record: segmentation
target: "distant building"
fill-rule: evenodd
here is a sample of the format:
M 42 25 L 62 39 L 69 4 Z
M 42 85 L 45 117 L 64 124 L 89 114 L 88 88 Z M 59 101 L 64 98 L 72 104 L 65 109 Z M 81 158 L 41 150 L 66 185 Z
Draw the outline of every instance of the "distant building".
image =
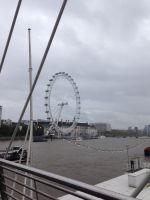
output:
M 138 137 L 141 133 L 141 132 L 138 127 L 133 127 L 132 129 L 131 125 L 129 128 L 128 126 L 128 134 L 129 136 L 133 136 Z
M 130 127 L 132 126 L 128 127 L 128 131 L 132 131 L 132 127 Z
M 22 120 L 21 123 L 28 126 L 30 124 L 30 120 Z M 37 124 L 37 120 L 33 120 L 33 123 L 36 124 Z
M 26 125 L 28 126 L 30 123 L 30 121 L 28 120 L 22 120 L 21 122 Z
M 2 120 L 2 124 L 6 125 L 7 126 L 11 126 L 12 124 L 12 120 L 8 119 L 6 120 Z
M 112 124 L 106 123 L 93 123 L 90 125 L 92 125 L 97 129 L 98 133 L 110 132 L 112 130 L 111 125 Z
M 150 125 L 146 125 L 144 128 L 143 133 L 145 136 L 150 136 Z
M 47 120 L 38 119 L 37 122 L 37 124 L 43 126 L 44 130 L 44 134 L 47 135 L 49 132 L 50 122 Z
M 138 127 L 134 127 L 134 132 L 138 134 L 138 130 L 139 131 Z
M 79 136 L 83 137 L 84 139 L 88 139 L 97 137 L 98 136 L 98 132 L 96 128 L 92 125 L 90 125 L 87 123 L 78 123 L 76 129 L 76 134 Z
M 89 125 L 88 128 L 88 135 L 92 136 L 90 137 L 94 137 L 98 136 L 98 131 L 96 127 L 92 125 Z
M 92 125 L 90 125 L 87 123 L 77 123 L 76 127 L 75 128 L 71 133 L 67 133 L 68 128 L 72 125 L 72 122 L 67 121 L 63 122 L 64 121 L 60 121 L 59 120 L 58 125 L 62 130 L 64 133 L 63 135 L 63 133 L 60 135 L 64 136 L 69 135 L 67 136 L 74 137 L 78 137 L 89 138 L 93 138 L 97 136 L 98 135 L 98 131 L 96 127 Z M 38 124 L 43 126 L 44 128 L 44 134 L 46 135 L 48 134 L 50 125 L 51 125 L 49 121 L 45 120 L 37 120 L 37 122 Z M 66 131 L 67 134 L 65 134 Z

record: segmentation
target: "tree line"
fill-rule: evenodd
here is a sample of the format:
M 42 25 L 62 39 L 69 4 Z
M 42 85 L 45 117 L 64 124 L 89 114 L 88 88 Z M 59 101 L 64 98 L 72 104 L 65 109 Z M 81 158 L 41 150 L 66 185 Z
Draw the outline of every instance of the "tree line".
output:
M 11 137 L 13 133 L 16 126 L 16 123 L 12 123 L 11 125 L 2 124 L 0 128 L 0 138 L 5 137 Z M 26 134 L 28 127 L 29 126 L 25 124 L 21 124 L 19 128 L 18 129 L 16 137 L 24 137 Z M 44 134 L 44 129 L 40 124 L 40 128 L 39 125 L 35 124 L 33 126 L 33 136 L 40 136 Z

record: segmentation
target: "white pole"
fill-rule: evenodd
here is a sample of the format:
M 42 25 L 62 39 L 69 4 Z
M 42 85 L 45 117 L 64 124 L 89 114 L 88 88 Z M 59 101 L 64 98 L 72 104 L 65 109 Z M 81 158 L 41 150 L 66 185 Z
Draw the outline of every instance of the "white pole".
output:
M 27 165 L 32 165 L 32 147 L 33 131 L 33 107 L 32 96 L 31 94 L 30 101 L 30 122 L 29 124 L 30 128 L 29 141 L 27 151 L 27 158 L 26 165 L 29 166 Z M 30 32 L 31 30 L 29 27 L 28 31 L 29 45 L 29 89 L 31 92 L 32 84 L 32 64 L 31 49 L 31 36 Z M 33 191 L 30 191 L 30 195 L 32 199 L 33 196 Z M 26 193 L 26 189 L 24 186 L 23 191 L 24 195 Z M 27 178 L 25 178 L 24 183 L 26 186 L 27 182 Z M 30 184 L 31 188 L 33 184 L 32 181 L 33 180 L 30 180 Z M 25 198 L 23 195 L 22 200 L 26 199 Z
M 31 94 L 30 103 L 30 130 L 29 141 L 28 150 L 29 152 L 27 157 L 27 161 L 26 165 L 32 165 L 32 148 L 33 132 L 33 107 L 32 96 Z M 31 30 L 29 27 L 28 31 L 29 43 L 29 88 L 31 92 L 32 84 L 32 63 L 31 48 Z M 33 196 L 33 191 L 30 191 L 31 199 Z M 30 181 L 30 185 L 32 188 L 33 183 L 31 179 Z
M 31 155 L 32 154 L 31 151 L 32 151 L 31 148 L 32 141 L 33 135 L 33 107 L 32 96 L 31 94 L 30 103 L 30 133 L 29 138 L 28 153 L 27 160 L 27 164 L 28 166 L 30 161 L 30 165 L 32 163 L 31 160 L 32 162 Z M 29 43 L 29 88 L 31 92 L 32 84 L 32 64 L 31 49 L 31 36 L 30 32 L 31 30 L 29 27 L 28 31 Z

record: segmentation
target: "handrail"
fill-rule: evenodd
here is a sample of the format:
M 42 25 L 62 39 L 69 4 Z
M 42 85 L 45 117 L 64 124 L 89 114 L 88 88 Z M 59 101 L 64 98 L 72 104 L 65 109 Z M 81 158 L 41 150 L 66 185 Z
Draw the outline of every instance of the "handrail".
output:
M 50 181 L 68 188 L 68 187 L 74 190 L 78 190 L 82 192 L 83 193 L 72 193 L 75 191 L 71 191 L 67 189 L 68 194 L 72 194 L 72 195 L 80 197 L 80 198 L 88 200 L 95 199 L 95 197 L 101 198 L 107 200 L 135 200 L 135 198 L 134 198 L 116 193 L 105 189 L 94 186 L 78 181 L 68 178 L 58 175 L 48 172 L 32 167 L 27 166 L 9 161 L 8 160 L 0 159 L 0 168 L 5 169 L 3 170 L 8 170 L 12 171 L 17 174 L 18 173 L 19 175 L 20 171 L 22 174 L 22 175 L 26 176 L 27 175 L 22 173 L 23 172 L 34 175 L 34 176 L 32 178 L 33 178 L 33 180 L 36 175 L 35 180 L 38 182 L 38 180 L 41 181 L 44 179 L 46 179 L 46 181 Z M 4 176 L 3 176 L 3 177 L 7 178 Z
M 137 197 L 138 195 L 143 189 L 148 182 L 149 182 L 150 178 L 150 172 L 148 172 L 146 177 L 142 180 L 138 187 L 135 189 L 131 195 L 133 197 Z

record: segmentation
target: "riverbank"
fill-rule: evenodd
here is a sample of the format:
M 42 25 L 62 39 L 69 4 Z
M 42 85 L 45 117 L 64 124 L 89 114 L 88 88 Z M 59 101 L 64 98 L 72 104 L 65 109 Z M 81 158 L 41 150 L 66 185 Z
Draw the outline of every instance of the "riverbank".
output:
M 9 141 L 11 138 L 12 137 L 0 137 L 0 141 Z M 16 140 L 24 140 L 25 137 L 23 136 L 19 136 L 14 139 Z

